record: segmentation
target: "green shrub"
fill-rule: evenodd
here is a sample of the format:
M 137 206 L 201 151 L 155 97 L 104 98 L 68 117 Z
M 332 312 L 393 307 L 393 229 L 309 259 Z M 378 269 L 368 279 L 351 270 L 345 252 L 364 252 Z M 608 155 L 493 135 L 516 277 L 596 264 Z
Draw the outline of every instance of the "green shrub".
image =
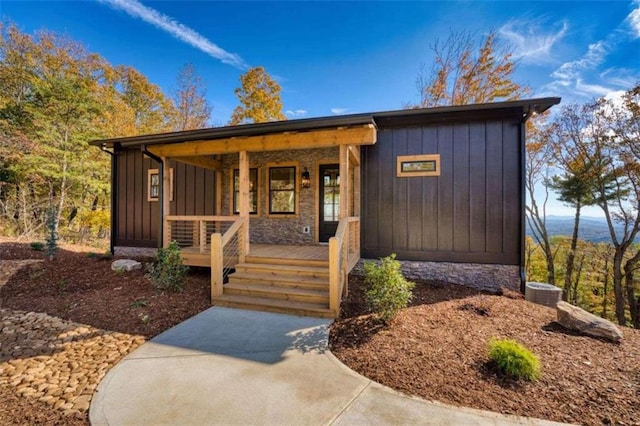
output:
M 491 339 L 489 342 L 489 358 L 494 362 L 501 371 L 516 379 L 523 379 L 533 381 L 539 378 L 540 374 L 540 361 L 533 353 L 524 346 L 513 340 L 509 339 Z
M 370 308 L 386 322 L 394 319 L 400 310 L 407 307 L 412 298 L 412 290 L 416 284 L 405 279 L 400 270 L 400 264 L 395 258 L 395 253 L 387 257 L 381 258 L 379 266 L 376 262 L 366 262 L 364 266 L 365 276 L 364 280 L 367 287 L 365 294 L 365 298 Z
M 157 291 L 163 291 L 182 292 L 184 288 L 184 278 L 189 269 L 183 263 L 179 246 L 177 242 L 173 241 L 167 248 L 162 248 L 158 249 L 154 263 L 148 264 L 146 276 L 152 281 Z
M 35 251 L 43 251 L 45 246 L 46 245 L 42 242 L 31 242 L 30 244 L 30 248 Z

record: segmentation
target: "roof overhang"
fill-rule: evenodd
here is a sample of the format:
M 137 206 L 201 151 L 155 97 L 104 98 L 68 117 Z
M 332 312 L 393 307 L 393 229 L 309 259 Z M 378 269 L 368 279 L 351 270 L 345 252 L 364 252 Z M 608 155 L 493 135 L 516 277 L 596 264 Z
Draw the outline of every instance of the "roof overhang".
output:
M 177 132 L 90 141 L 91 145 L 109 148 L 117 147 L 128 148 L 144 146 L 153 154 L 163 157 L 189 157 L 232 153 L 243 151 L 249 152 L 317 148 L 344 145 L 368 145 L 375 144 L 377 137 L 377 129 L 389 126 L 408 126 L 462 119 L 479 120 L 485 118 L 500 116 L 511 116 L 520 117 L 525 120 L 534 113 L 542 113 L 561 101 L 558 97 L 532 99 L 480 104 L 402 110 L 294 120 L 211 128 Z

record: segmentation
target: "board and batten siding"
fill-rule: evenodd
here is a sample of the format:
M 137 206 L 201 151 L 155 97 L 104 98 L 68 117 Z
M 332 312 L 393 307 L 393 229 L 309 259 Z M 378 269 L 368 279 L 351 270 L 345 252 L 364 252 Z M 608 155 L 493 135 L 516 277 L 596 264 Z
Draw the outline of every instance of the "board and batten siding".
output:
M 129 247 L 156 247 L 157 243 L 159 219 L 158 214 L 158 201 L 147 201 L 148 169 L 158 169 L 158 163 L 146 156 L 138 149 L 116 150 L 117 172 L 116 182 L 117 200 L 117 208 L 113 210 L 116 215 L 116 229 L 114 245 Z M 169 160 L 170 167 L 174 169 L 173 180 L 173 199 L 170 203 L 170 215 L 216 215 L 216 192 L 215 172 L 213 171 Z
M 376 145 L 362 149 L 362 258 L 376 258 L 395 253 L 402 260 L 435 261 L 516 265 L 520 264 L 521 214 L 521 195 L 520 122 L 518 118 L 508 119 L 494 119 L 444 122 L 408 127 L 380 128 Z M 396 158 L 401 155 L 440 154 L 440 176 L 414 177 L 396 177 Z

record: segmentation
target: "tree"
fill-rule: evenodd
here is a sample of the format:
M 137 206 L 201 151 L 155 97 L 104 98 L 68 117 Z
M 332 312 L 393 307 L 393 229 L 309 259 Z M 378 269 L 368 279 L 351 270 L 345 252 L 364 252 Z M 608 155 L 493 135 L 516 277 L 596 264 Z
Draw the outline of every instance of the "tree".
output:
M 579 155 L 592 170 L 590 175 L 593 186 L 593 196 L 597 204 L 603 211 L 606 218 L 613 247 L 612 276 L 615 304 L 615 312 L 618 323 L 622 325 L 626 324 L 626 309 L 628 305 L 633 325 L 640 328 L 640 315 L 636 298 L 637 293 L 635 275 L 640 259 L 640 251 L 634 242 L 640 230 L 640 84 L 626 93 L 620 105 L 604 98 L 578 108 L 570 108 L 563 111 L 563 115 L 567 121 L 574 124 L 573 146 L 568 147 L 575 150 L 575 157 Z M 616 222 L 621 230 L 616 230 Z
M 263 67 L 256 67 L 249 70 L 240 77 L 241 86 L 234 91 L 240 102 L 233 112 L 230 124 L 235 125 L 250 123 L 258 123 L 282 120 L 286 120 L 286 116 L 282 113 L 282 102 L 280 96 L 281 86 L 267 74 Z
M 416 80 L 416 87 L 420 96 L 420 104 L 408 106 L 411 108 L 430 107 L 495 102 L 493 101 L 518 99 L 530 91 L 527 87 L 514 81 L 513 77 L 517 64 L 513 59 L 513 53 L 510 47 L 498 41 L 495 30 L 481 38 L 477 52 L 475 50 L 474 34 L 465 31 L 451 34 L 442 44 L 438 39 L 430 48 L 434 56 L 431 69 L 427 70 L 423 64 Z
M 540 115 L 527 122 L 526 127 L 528 136 L 526 146 L 525 186 L 527 194 L 527 201 L 525 208 L 527 223 L 534 239 L 542 250 L 545 259 L 547 272 L 546 281 L 551 284 L 555 284 L 555 271 L 554 254 L 546 224 L 546 205 L 549 198 L 548 177 L 551 159 L 551 153 L 548 143 L 548 136 L 549 128 L 546 124 L 546 115 Z M 539 187 L 544 191 L 544 197 L 539 201 L 536 192 Z
M 130 67 L 114 67 L 98 55 L 90 52 L 77 42 L 50 32 L 23 33 L 14 25 L 2 22 L 0 26 L 0 227 L 8 234 L 23 236 L 44 232 L 47 210 L 54 206 L 56 213 L 56 225 L 61 237 L 82 234 L 84 224 L 100 219 L 98 229 L 108 226 L 109 188 L 109 157 L 88 145 L 88 140 L 171 130 L 175 120 L 173 103 L 141 74 Z
M 203 128 L 208 126 L 212 109 L 206 99 L 206 86 L 200 77 L 196 72 L 193 64 L 189 63 L 183 67 L 178 76 L 177 81 L 177 89 L 173 97 L 177 112 L 177 121 L 175 130 L 189 130 Z

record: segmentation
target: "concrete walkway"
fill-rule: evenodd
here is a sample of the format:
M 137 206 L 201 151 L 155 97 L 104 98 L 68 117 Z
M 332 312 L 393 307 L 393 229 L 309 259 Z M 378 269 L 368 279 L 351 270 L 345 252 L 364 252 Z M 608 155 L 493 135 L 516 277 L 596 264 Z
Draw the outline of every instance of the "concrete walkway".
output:
M 330 353 L 327 347 L 329 320 L 214 307 L 180 324 L 144 344 L 114 367 L 101 382 L 91 403 L 90 418 L 92 425 L 201 425 L 212 424 L 317 425 L 334 424 L 338 425 L 419 424 L 460 425 L 464 424 L 505 425 L 517 424 L 542 425 L 554 423 L 440 404 L 405 396 L 372 381 L 348 369 Z

